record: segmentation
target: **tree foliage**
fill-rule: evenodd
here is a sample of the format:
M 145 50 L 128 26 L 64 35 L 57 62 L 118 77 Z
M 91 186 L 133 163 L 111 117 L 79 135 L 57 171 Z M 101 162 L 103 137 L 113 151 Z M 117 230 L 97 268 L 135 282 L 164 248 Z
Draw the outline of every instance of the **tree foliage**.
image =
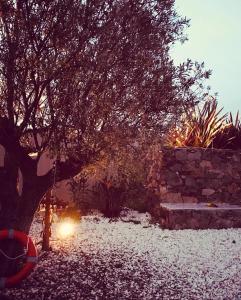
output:
M 209 72 L 205 72 L 202 65 L 194 64 L 189 60 L 179 66 L 175 66 L 169 54 L 170 47 L 177 41 L 185 41 L 184 29 L 188 24 L 188 20 L 177 15 L 174 9 L 174 0 L 59 0 L 1 0 L 0 13 L 0 144 L 4 146 L 15 167 L 14 174 L 20 169 L 23 179 L 23 186 L 21 195 L 15 190 L 15 202 L 19 203 L 14 214 L 18 216 L 14 226 L 28 232 L 32 216 L 42 196 L 52 184 L 53 170 L 42 176 L 37 176 L 37 164 L 42 154 L 48 149 L 56 158 L 57 152 L 61 159 L 57 166 L 56 180 L 65 179 L 77 174 L 82 167 L 99 158 L 100 154 L 120 142 L 125 143 L 141 134 L 149 137 L 163 132 L 173 118 L 179 114 L 183 107 L 192 105 L 196 95 L 194 87 L 200 85 L 203 79 L 209 76 Z M 36 153 L 36 159 L 30 158 L 29 153 Z M 17 186 L 17 177 L 14 175 L 13 185 Z
M 28 152 L 36 152 L 40 155 L 48 147 L 59 147 L 61 152 L 68 156 L 87 157 L 92 156 L 105 146 L 105 142 L 111 143 L 111 135 L 114 131 L 117 137 L 124 134 L 132 135 L 144 128 L 163 127 L 164 122 L 186 101 L 190 100 L 190 88 L 197 79 L 201 79 L 204 75 L 200 66 L 196 65 L 197 69 L 194 73 L 191 61 L 176 68 L 168 54 L 170 46 L 177 40 L 183 39 L 182 30 L 187 24 L 187 20 L 178 17 L 173 8 L 173 1 L 152 1 L 148 0 L 136 1 L 38 1 L 34 0 L 24 1 L 2 1 L 0 64 L 1 62 L 1 116 L 5 118 L 14 131 L 15 137 Z M 29 136 L 34 137 L 35 144 L 28 141 Z M 6 145 L 3 137 L 0 142 Z M 38 134 L 43 138 L 39 141 Z

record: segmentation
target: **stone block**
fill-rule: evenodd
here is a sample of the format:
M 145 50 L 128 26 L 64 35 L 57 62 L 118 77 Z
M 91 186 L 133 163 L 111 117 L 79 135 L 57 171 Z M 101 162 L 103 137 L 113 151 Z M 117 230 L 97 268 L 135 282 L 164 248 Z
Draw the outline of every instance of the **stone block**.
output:
M 212 169 L 212 163 L 211 162 L 206 160 L 202 160 L 200 164 L 200 167 L 206 169 Z
M 163 228 L 176 229 L 206 229 L 237 228 L 241 228 L 241 206 L 235 205 L 224 204 L 219 203 L 217 207 L 212 208 L 208 207 L 207 203 L 197 204 L 179 204 L 161 203 L 161 209 L 165 211 L 165 215 L 160 215 L 160 224 Z
M 200 168 L 195 167 L 190 170 L 190 175 L 195 178 L 203 178 L 205 175 L 205 170 L 201 168 Z
M 179 163 L 176 163 L 172 165 L 168 168 L 171 170 L 175 172 L 178 171 L 176 172 L 181 172 L 183 169 L 183 165 Z
M 197 186 L 196 181 L 195 179 L 191 177 L 187 177 L 185 180 L 185 185 L 191 187 L 189 186 L 195 187 L 193 186 Z
M 210 178 L 222 178 L 225 174 L 225 172 L 219 169 L 212 169 L 207 171 L 207 176 L 210 176 Z
M 165 193 L 167 194 L 163 195 L 162 199 L 166 202 L 171 203 L 182 203 L 182 197 L 181 193 L 176 193 L 168 192 L 170 193 Z
M 202 195 L 205 196 L 210 196 L 214 194 L 215 192 L 215 190 L 213 189 L 202 189 Z
M 238 154 L 234 154 L 232 158 L 234 162 L 238 162 L 239 163 L 241 158 L 239 153 L 239 156 Z
M 235 183 L 230 184 L 227 188 L 228 192 L 232 194 L 237 193 L 240 189 L 240 187 Z
M 166 180 L 168 184 L 168 185 L 173 186 L 179 186 L 183 184 L 182 180 L 178 172 L 169 172 L 168 171 Z
M 232 179 L 239 180 L 241 179 L 241 177 L 239 171 L 233 169 L 232 172 Z
M 183 203 L 198 203 L 198 201 L 197 197 L 187 196 L 182 196 Z
M 176 159 L 180 161 L 184 161 L 187 160 L 187 150 L 185 149 L 180 149 L 176 151 L 175 155 Z
M 201 152 L 197 150 L 198 151 L 188 153 L 187 157 L 189 161 L 198 160 L 202 159 L 201 158 Z
M 222 181 L 219 180 L 219 182 L 220 182 L 222 186 L 228 186 L 229 185 L 233 182 L 233 178 L 229 177 L 231 176 L 225 175 L 222 177 Z
M 183 183 L 181 179 L 179 178 L 174 178 L 172 179 L 170 181 L 170 179 L 167 181 L 168 185 L 175 187 L 177 187 L 183 185 Z
M 230 193 L 226 192 L 222 192 L 222 196 L 220 197 L 219 201 L 221 201 L 232 204 L 232 200 L 233 198 Z M 235 204 L 234 202 L 233 204 Z M 241 200 L 241 197 L 240 198 Z

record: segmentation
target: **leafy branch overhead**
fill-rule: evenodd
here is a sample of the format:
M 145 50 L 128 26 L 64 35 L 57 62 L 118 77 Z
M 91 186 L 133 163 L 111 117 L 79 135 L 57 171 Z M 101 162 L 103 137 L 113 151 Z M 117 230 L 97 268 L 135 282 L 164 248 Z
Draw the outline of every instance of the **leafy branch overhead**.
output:
M 59 151 L 67 158 L 83 159 L 83 154 L 89 153 L 93 158 L 113 142 L 113 134 L 116 139 L 137 136 L 141 129 L 150 131 L 156 128 L 163 131 L 170 121 L 184 104 L 192 103 L 194 96 L 192 87 L 208 76 L 202 65 L 194 64 L 190 61 L 178 67 L 174 66 L 168 52 L 173 42 L 186 39 L 182 32 L 188 21 L 177 16 L 173 6 L 173 1 L 152 1 L 148 0 L 136 1 L 69 1 L 38 1 L 34 0 L 22 1 L 1 1 L 0 53 L 1 79 L 0 109 L 1 115 L 15 128 L 15 137 L 27 152 L 36 152 L 40 155 L 45 150 Z M 8 146 L 2 137 L 1 144 Z
M 169 50 L 175 42 L 187 39 L 183 32 L 188 23 L 187 19 L 179 17 L 174 8 L 174 0 L 102 0 L 52 0 L 1 0 L 0 5 L 0 144 L 6 149 L 5 168 L 9 168 L 11 185 L 3 187 L 4 194 L 0 199 L 3 208 L 0 212 L 0 228 L 17 228 L 25 232 L 29 231 L 33 216 L 44 194 L 52 187 L 54 178 L 58 181 L 74 176 L 94 162 L 133 144 L 141 139 L 146 145 L 155 138 L 161 137 L 166 130 L 180 115 L 183 111 L 198 101 L 197 97 L 203 95 L 202 82 L 210 75 L 201 64 L 193 63 L 189 60 L 179 66 L 175 66 L 169 54 Z M 58 157 L 55 170 L 46 171 L 42 176 L 38 176 L 38 164 L 48 153 L 54 161 Z M 21 189 L 17 186 L 17 182 L 21 182 Z

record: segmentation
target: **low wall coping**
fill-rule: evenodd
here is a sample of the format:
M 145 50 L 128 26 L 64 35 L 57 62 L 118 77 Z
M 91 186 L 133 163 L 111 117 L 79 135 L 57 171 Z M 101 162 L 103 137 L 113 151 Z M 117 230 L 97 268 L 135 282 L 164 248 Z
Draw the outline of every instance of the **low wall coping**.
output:
M 217 204 L 217 207 L 212 207 L 208 206 L 208 203 L 199 203 L 195 204 L 189 203 L 161 203 L 160 206 L 169 210 L 201 210 L 216 211 L 225 210 L 223 211 L 230 210 L 236 210 L 241 211 L 241 206 L 237 205 L 231 205 L 227 203 L 223 203 Z

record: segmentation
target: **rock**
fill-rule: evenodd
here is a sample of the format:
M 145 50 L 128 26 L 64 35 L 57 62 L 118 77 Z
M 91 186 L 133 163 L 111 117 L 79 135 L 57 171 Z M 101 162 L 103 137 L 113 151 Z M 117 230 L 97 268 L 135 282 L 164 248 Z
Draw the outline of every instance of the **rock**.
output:
M 183 168 L 183 165 L 180 163 L 174 163 L 176 164 L 172 165 L 169 167 L 171 171 L 172 170 L 174 172 L 179 171 L 177 172 L 181 172 Z
M 187 150 L 185 149 L 180 149 L 176 151 L 175 155 L 176 159 L 180 161 L 184 161 L 187 160 Z
M 197 186 L 196 181 L 195 179 L 191 177 L 187 177 L 185 180 L 185 185 L 188 186 L 193 186 L 191 187 Z
M 148 182 L 157 190 L 162 200 L 173 203 L 194 201 L 205 202 L 208 200 L 215 201 L 223 201 L 235 204 L 240 204 L 241 194 L 241 152 L 239 151 L 192 148 L 169 148 L 167 149 L 163 149 L 163 163 L 153 176 Z M 190 197 L 194 197 L 194 199 L 190 199 L 186 198 L 182 199 L 184 195 Z M 155 181 L 151 182 L 152 179 L 156 179 Z M 211 200 L 206 198 L 210 196 Z
M 198 151 L 188 153 L 188 160 L 191 161 L 196 160 L 200 160 L 201 158 L 201 152 L 197 150 Z
M 168 170 L 165 174 L 167 184 L 170 185 L 174 186 L 182 184 L 182 180 L 180 176 L 178 171 L 175 172 Z
M 236 154 L 234 154 L 232 158 L 234 162 L 240 162 L 240 156 L 239 156 Z
M 227 187 L 228 192 L 232 194 L 235 193 L 237 193 L 240 189 L 240 187 L 235 183 L 233 183 Z
M 218 204 L 218 207 L 208 207 L 207 204 L 196 204 L 162 203 L 162 208 L 166 210 L 166 215 L 161 219 L 163 228 L 176 229 L 206 229 L 237 228 L 241 227 L 241 206 L 232 206 L 228 204 Z
M 222 178 L 225 174 L 225 172 L 219 169 L 210 169 L 212 170 L 208 170 L 207 175 L 211 178 Z
M 215 192 L 215 190 L 211 189 L 202 189 L 202 195 L 205 196 L 209 196 L 214 194 Z
M 198 203 L 198 199 L 196 197 L 188 196 L 182 196 L 183 202 L 184 203 Z
M 163 200 L 170 203 L 181 203 L 182 201 L 182 197 L 181 193 L 169 193 L 171 192 L 167 193 L 163 196 Z
M 206 169 L 212 169 L 212 163 L 211 162 L 206 160 L 202 160 L 200 164 L 200 167 Z

